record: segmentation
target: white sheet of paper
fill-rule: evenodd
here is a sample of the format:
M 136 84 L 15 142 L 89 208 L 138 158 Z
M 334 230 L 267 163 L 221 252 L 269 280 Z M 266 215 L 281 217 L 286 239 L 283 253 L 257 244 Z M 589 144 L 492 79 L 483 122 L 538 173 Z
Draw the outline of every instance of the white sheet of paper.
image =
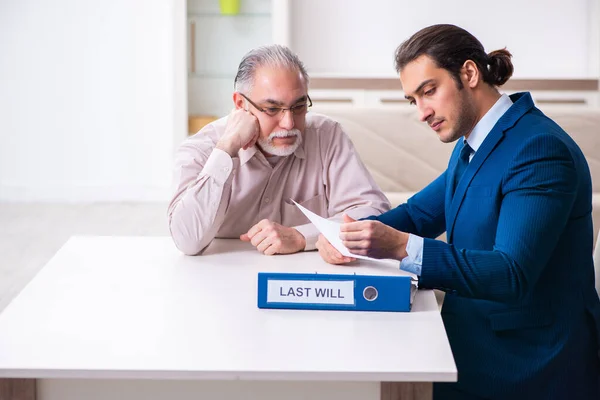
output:
M 359 259 L 382 261 L 374 258 L 353 254 L 343 245 L 342 241 L 339 237 L 341 223 L 323 218 L 307 209 L 296 202 L 295 200 L 291 199 L 294 203 L 315 226 L 325 237 L 342 255 Z

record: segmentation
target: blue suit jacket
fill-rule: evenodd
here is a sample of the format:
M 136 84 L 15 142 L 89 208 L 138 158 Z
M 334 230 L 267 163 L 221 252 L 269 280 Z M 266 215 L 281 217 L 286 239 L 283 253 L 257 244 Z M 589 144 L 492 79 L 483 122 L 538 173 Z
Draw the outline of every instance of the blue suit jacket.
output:
M 499 120 L 473 157 L 453 195 L 451 178 L 463 144 L 460 140 L 450 158 L 447 171 L 404 204 L 376 218 L 397 229 L 425 237 L 420 287 L 441 289 L 446 292 L 442 315 L 458 369 L 458 383 L 451 388 L 487 398 L 510 399 L 598 399 L 600 303 L 594 287 L 591 177 L 586 160 L 576 143 L 556 124 L 535 107 L 528 92 L 510 96 L 514 104 Z M 433 239 L 445 231 L 448 243 Z M 435 393 L 448 389 L 446 385 L 436 385 Z

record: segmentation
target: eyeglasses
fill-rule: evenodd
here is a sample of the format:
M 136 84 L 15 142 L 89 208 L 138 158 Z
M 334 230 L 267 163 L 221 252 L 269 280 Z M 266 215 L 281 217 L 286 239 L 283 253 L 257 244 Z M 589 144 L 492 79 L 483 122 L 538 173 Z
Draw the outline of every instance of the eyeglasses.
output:
M 269 107 L 263 108 L 259 106 L 252 101 L 246 96 L 244 94 L 240 93 L 241 96 L 245 98 L 248 102 L 258 110 L 262 112 L 271 117 L 274 117 L 280 115 L 282 116 L 285 111 L 290 111 L 294 116 L 298 116 L 306 114 L 308 110 L 312 105 L 312 101 L 308 95 L 306 96 L 307 102 L 300 103 L 287 108 L 275 107 Z

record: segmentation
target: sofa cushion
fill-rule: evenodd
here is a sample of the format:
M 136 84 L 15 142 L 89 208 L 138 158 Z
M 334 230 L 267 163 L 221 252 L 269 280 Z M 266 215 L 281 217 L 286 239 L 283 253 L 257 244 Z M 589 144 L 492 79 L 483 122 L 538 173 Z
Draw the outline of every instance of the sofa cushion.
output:
M 453 148 L 452 144 L 441 143 L 436 134 L 424 123 L 419 121 L 414 108 L 401 106 L 393 108 L 325 107 L 320 105 L 315 111 L 322 113 L 340 122 L 355 145 L 363 161 L 370 171 L 382 190 L 391 192 L 418 191 L 444 171 Z M 591 172 L 594 192 L 600 192 L 600 137 L 597 133 L 597 128 L 600 124 L 600 108 L 546 106 L 542 110 L 568 133 L 572 136 L 581 148 L 588 162 Z
M 378 184 L 394 205 L 406 200 L 412 193 L 421 189 L 442 173 L 446 168 L 449 157 L 454 146 L 440 142 L 436 134 L 424 123 L 419 121 L 414 108 L 409 106 L 401 106 L 374 108 L 364 108 L 348 106 L 321 106 L 315 106 L 315 112 L 322 113 L 340 122 L 355 145 L 358 153 Z M 600 108 L 547 105 L 541 109 L 568 133 L 572 136 L 581 148 L 588 162 L 592 178 L 593 189 L 595 193 L 593 213 L 595 236 L 600 228 L 600 136 L 597 132 L 600 121 Z

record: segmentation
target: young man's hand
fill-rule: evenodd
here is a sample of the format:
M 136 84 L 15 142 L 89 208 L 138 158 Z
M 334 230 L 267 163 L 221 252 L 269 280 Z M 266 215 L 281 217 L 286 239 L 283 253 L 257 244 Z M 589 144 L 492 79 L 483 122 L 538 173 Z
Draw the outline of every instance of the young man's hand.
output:
M 409 238 L 409 234 L 399 231 L 384 224 L 378 221 L 369 220 L 357 221 L 344 214 L 343 218 L 344 222 L 340 228 L 340 238 L 349 251 L 354 254 L 380 259 L 388 258 L 400 261 L 407 256 L 406 247 Z

